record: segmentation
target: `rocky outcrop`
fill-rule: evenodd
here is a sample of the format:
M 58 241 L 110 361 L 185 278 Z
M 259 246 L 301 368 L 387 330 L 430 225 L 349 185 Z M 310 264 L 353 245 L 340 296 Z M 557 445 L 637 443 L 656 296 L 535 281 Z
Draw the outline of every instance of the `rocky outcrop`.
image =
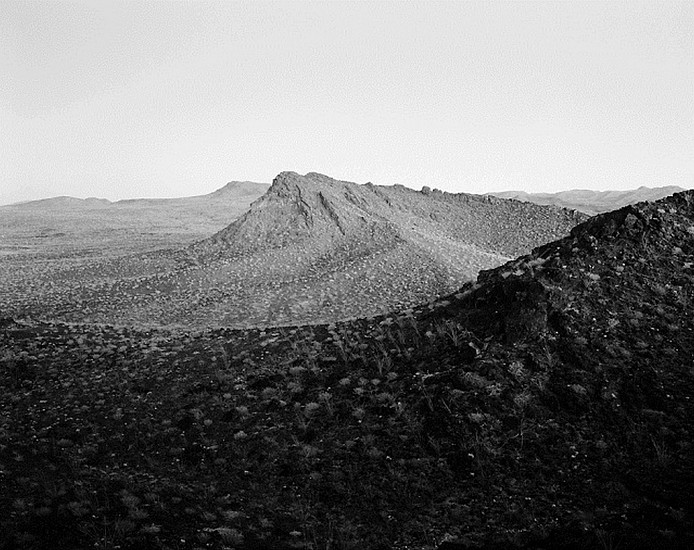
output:
M 55 294 L 21 302 L 39 304 L 43 314 L 73 320 L 85 319 L 85 308 L 75 304 L 88 304 L 89 318 L 137 324 L 236 325 L 271 325 L 302 322 L 312 323 L 375 315 L 384 311 L 410 307 L 448 293 L 476 277 L 479 270 L 492 268 L 543 243 L 567 234 L 585 216 L 577 212 L 477 195 L 444 193 L 437 190 L 419 192 L 402 186 L 360 185 L 316 174 L 279 173 L 266 193 L 252 203 L 246 213 L 213 235 L 181 250 L 126 257 L 75 271 L 48 274 Z M 249 184 L 229 184 L 227 192 L 241 193 Z M 89 284 L 75 284 L 88 278 Z M 228 204 L 221 199 L 214 203 Z

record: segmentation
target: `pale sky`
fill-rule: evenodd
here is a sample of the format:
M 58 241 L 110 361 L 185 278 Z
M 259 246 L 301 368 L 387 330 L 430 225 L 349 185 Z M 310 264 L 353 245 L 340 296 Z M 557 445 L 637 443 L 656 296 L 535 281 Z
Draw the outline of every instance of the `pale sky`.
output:
M 59 195 L 119 198 L 187 196 L 208 193 L 235 179 L 270 183 L 279 171 L 319 172 L 344 180 L 477 193 L 516 189 L 547 192 L 576 188 L 608 190 L 673 185 L 694 189 L 694 2 L 517 2 L 249 2 L 22 1 L 0 0 L 0 204 Z

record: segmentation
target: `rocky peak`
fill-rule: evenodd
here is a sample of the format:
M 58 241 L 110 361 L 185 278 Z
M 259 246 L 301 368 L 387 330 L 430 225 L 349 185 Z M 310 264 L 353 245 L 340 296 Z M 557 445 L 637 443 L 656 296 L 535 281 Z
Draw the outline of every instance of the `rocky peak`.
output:
M 247 214 L 211 238 L 212 243 L 229 243 L 240 251 L 247 252 L 265 247 L 276 248 L 307 241 L 322 247 L 333 241 L 358 234 L 376 219 L 366 206 L 368 201 L 362 196 L 365 192 L 358 185 L 339 181 L 317 173 L 310 173 L 303 176 L 291 171 L 285 171 L 276 176 L 268 191 L 252 205 Z
M 322 174 L 311 172 L 303 176 L 293 171 L 285 171 L 276 176 L 268 193 L 269 197 L 274 195 L 283 197 L 295 195 L 315 195 L 320 192 L 327 193 L 339 192 L 348 188 L 357 187 L 357 184 L 339 181 Z
M 296 189 L 300 184 L 302 178 L 298 173 L 291 171 L 283 171 L 274 178 L 268 193 L 282 194 L 292 189 Z

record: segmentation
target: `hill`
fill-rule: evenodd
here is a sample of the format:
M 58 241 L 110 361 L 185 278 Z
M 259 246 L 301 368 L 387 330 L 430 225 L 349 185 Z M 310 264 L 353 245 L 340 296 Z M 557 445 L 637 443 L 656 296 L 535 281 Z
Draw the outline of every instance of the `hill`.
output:
M 338 181 L 321 174 L 280 173 L 264 196 L 254 202 L 246 214 L 214 235 L 186 248 L 84 263 L 41 274 L 31 265 L 32 283 L 28 285 L 23 271 L 5 285 L 6 302 L 13 305 L 12 314 L 77 321 L 91 321 L 141 325 L 198 326 L 249 326 L 331 321 L 375 314 L 392 309 L 402 309 L 452 291 L 484 269 L 496 266 L 532 247 L 565 234 L 585 217 L 574 212 L 488 197 L 425 190 L 419 192 L 400 186 L 386 187 Z M 42 293 L 39 298 L 26 292 L 32 285 Z
M 124 548 L 311 548 L 476 549 L 691 548 L 694 543 L 694 369 L 694 307 L 694 192 L 690 191 L 653 203 L 642 203 L 592 218 L 561 239 L 492 270 L 440 300 L 397 313 L 329 325 L 246 330 L 215 329 L 192 333 L 4 320 L 0 326 L 1 363 L 0 438 L 0 548 L 85 548 L 97 545 Z
M 247 211 L 251 202 L 267 191 L 268 185 L 250 182 L 231 182 L 215 192 L 205 195 L 171 199 L 133 199 L 114 202 L 95 198 L 56 197 L 4 206 L 0 206 L 0 254 L 87 256 L 111 256 L 186 245 L 210 236 Z
M 51 209 L 94 209 L 105 208 L 112 204 L 110 200 L 91 197 L 90 198 L 82 199 L 69 196 L 60 196 L 48 198 L 21 202 L 8 205 L 2 205 L 0 208 L 7 206 L 12 207 L 15 209 L 30 210 L 42 209 L 46 208 Z
M 84 199 L 68 196 L 60 196 L 28 201 L 24 201 L 0 206 L 0 208 L 11 207 L 19 210 L 52 208 L 61 209 L 80 209 L 103 208 L 113 206 L 125 209 L 143 207 L 150 205 L 174 206 L 189 203 L 200 203 L 211 202 L 211 199 L 221 197 L 229 198 L 250 197 L 251 201 L 262 195 L 269 188 L 268 184 L 245 181 L 232 181 L 213 192 L 208 194 L 178 198 L 142 199 L 126 199 L 115 201 L 101 198 L 91 197 Z
M 632 190 L 618 191 L 571 190 L 554 193 L 529 193 L 522 191 L 511 191 L 490 193 L 490 195 L 502 198 L 511 199 L 545 205 L 550 205 L 577 210 L 592 216 L 596 214 L 615 210 L 627 205 L 645 201 L 654 201 L 684 190 L 676 186 L 670 186 L 655 188 L 642 187 Z

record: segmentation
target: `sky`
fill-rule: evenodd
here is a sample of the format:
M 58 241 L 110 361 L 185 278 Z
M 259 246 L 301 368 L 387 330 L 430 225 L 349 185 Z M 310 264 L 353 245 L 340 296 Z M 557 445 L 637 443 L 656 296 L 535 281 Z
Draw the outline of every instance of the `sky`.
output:
M 368 1 L 274 2 L 0 0 L 0 204 L 61 195 L 108 198 L 173 197 L 210 193 L 232 180 L 270 182 L 280 171 L 319 172 L 342 180 L 476 193 L 506 190 L 550 192 L 576 188 L 601 190 L 674 185 L 694 189 L 694 2 L 622 2 Z

